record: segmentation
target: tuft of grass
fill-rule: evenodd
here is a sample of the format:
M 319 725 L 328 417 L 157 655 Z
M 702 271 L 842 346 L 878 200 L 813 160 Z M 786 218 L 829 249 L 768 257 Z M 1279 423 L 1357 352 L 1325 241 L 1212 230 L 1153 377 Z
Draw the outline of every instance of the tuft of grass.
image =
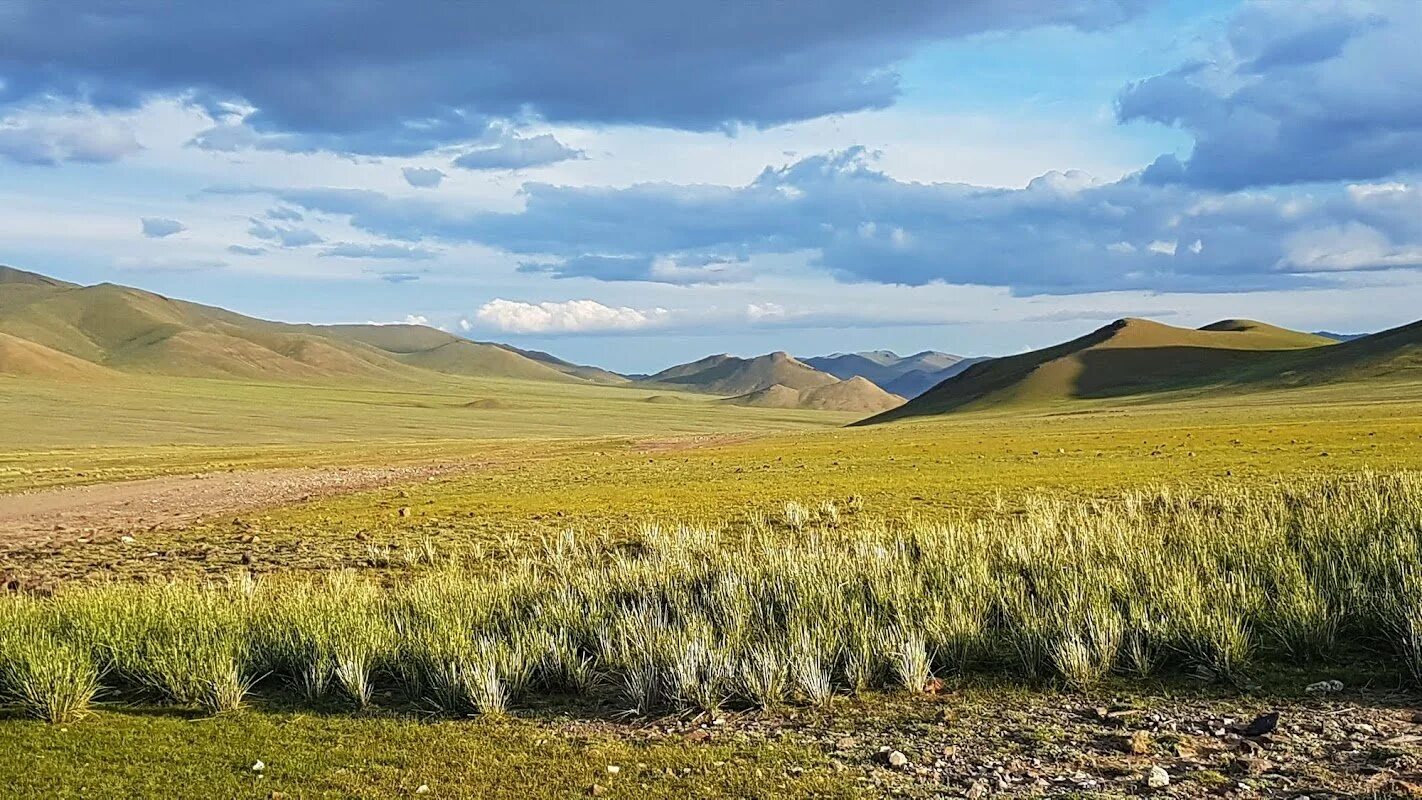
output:
M 73 723 L 87 714 L 100 688 L 100 670 L 91 652 L 82 644 L 48 630 L 22 606 L 12 606 L 0 618 L 0 696 L 30 716 L 55 724 Z
M 412 571 L 404 581 L 384 586 L 348 572 L 310 578 L 280 577 L 230 584 L 105 585 L 69 589 L 50 599 L 0 599 L 4 635 L 32 643 L 33 661 L 7 656 L 6 689 L 13 694 L 25 675 L 43 675 L 104 676 L 103 687 L 120 695 L 150 694 L 217 713 L 241 706 L 257 675 L 278 674 L 314 704 L 335 696 L 356 707 L 371 703 L 382 680 L 450 714 L 500 715 L 532 692 L 598 693 L 615 686 L 631 712 L 711 711 L 727 704 L 769 708 L 786 702 L 828 703 L 836 692 L 896 687 L 920 692 L 935 673 L 995 673 L 1089 689 L 1113 671 L 1139 675 L 1191 670 L 1237 682 L 1254 666 L 1331 655 L 1344 630 L 1351 645 L 1422 677 L 1422 475 L 1365 473 L 1247 489 L 1139 491 L 1101 500 L 1036 499 L 1019 512 L 942 522 L 860 520 L 838 529 L 818 525 L 787 536 L 788 519 L 722 528 L 648 527 L 632 548 L 601 540 L 560 540 L 491 572 L 448 563 Z

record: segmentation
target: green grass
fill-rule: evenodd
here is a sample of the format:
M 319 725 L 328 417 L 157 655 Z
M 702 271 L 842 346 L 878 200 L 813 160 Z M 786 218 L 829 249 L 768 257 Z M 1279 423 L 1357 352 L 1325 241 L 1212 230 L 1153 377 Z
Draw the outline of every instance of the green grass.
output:
M 98 385 L 0 377 L 0 491 L 141 477 L 216 468 L 424 461 L 485 453 L 501 442 L 536 448 L 546 441 L 619 437 L 654 437 L 835 427 L 855 416 L 832 412 L 746 408 L 720 403 L 707 396 L 628 388 L 529 381 L 438 377 L 420 388 L 363 388 L 335 385 L 268 384 L 188 378 L 130 378 Z M 683 397 L 684 403 L 646 402 L 656 395 Z M 499 408 L 469 407 L 470 403 L 497 398 Z
M 50 600 L 9 599 L 0 620 L 0 676 L 31 675 L 29 652 L 56 652 L 55 642 L 87 652 L 112 692 L 148 694 L 215 713 L 237 709 L 256 680 L 275 675 L 310 702 L 337 697 L 350 708 L 365 707 L 377 686 L 446 713 L 502 714 L 513 704 L 552 693 L 596 697 L 636 713 L 715 711 L 722 704 L 763 708 L 786 702 L 823 703 L 831 693 L 896 687 L 917 693 L 934 674 L 1002 673 L 1086 690 L 1117 670 L 1144 677 L 1163 670 L 1201 670 L 1235 681 L 1255 664 L 1327 661 L 1345 649 L 1367 648 L 1376 662 L 1422 675 L 1422 581 L 1412 567 L 1422 549 L 1422 476 L 1402 473 L 1293 481 L 1268 488 L 1130 492 L 1109 501 L 1030 500 L 1022 513 L 1000 513 L 935 524 L 878 519 L 823 503 L 815 511 L 794 503 L 729 530 L 650 525 L 629 545 L 595 543 L 564 535 L 527 558 L 463 564 L 456 560 L 416 571 L 385 589 L 340 573 L 313 581 L 278 577 L 214 587 L 182 582 L 69 588 Z M 23 683 L 0 690 L 32 698 Z
M 689 744 L 675 736 L 629 738 L 592 724 L 580 730 L 558 724 L 558 720 L 488 719 L 422 721 L 407 715 L 353 716 L 282 710 L 279 706 L 202 719 L 170 709 L 146 707 L 98 712 L 78 725 L 60 727 L 14 719 L 0 719 L 0 753 L 24 756 L 0 758 L 0 778 L 8 795 L 18 797 L 136 797 L 329 798 L 417 796 L 419 786 L 428 786 L 428 797 L 559 798 L 588 795 L 595 784 L 610 798 L 753 797 L 859 797 L 852 781 L 834 775 L 822 754 L 794 744 Z M 266 765 L 259 775 L 250 768 L 259 759 Z

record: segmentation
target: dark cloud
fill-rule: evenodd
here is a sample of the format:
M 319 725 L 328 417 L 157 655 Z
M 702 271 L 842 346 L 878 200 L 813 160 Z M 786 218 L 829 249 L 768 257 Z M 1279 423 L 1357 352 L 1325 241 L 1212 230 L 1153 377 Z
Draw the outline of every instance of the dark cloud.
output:
M 438 252 L 425 248 L 387 243 L 368 244 L 346 243 L 337 243 L 321 251 L 320 256 L 345 258 L 419 261 L 432 260 L 438 256 Z
M 418 188 L 435 188 L 439 186 L 445 177 L 445 173 L 441 170 L 435 168 L 403 167 L 402 172 L 403 177 L 410 186 Z
M 582 151 L 567 147 L 549 133 L 526 138 L 512 136 L 491 145 L 478 147 L 468 150 L 453 161 L 453 165 L 470 170 L 514 170 L 547 165 L 585 157 Z
M 187 226 L 181 222 L 173 219 L 145 217 L 141 219 L 142 234 L 149 238 L 164 238 L 187 230 Z
M 256 109 L 242 121 L 229 119 L 195 141 L 199 146 L 229 150 L 247 147 L 387 154 L 411 153 L 476 138 L 492 118 L 641 124 L 707 131 L 738 123 L 763 126 L 892 104 L 900 90 L 892 66 L 922 43 L 984 32 L 1057 24 L 1091 28 L 1113 25 L 1139 12 L 1149 0 L 884 0 L 867 13 L 863 4 L 846 0 L 752 0 L 718 4 L 699 0 L 611 0 L 599 4 L 538 0 L 515 3 L 395 3 L 384 0 L 261 0 L 223 5 L 137 0 L 117 4 L 103 0 L 10 0 L 0 14 L 0 104 L 46 97 L 81 98 L 100 106 L 132 106 L 155 94 L 184 96 L 219 113 L 236 103 Z
M 1127 87 L 1118 98 L 1118 114 L 1122 121 L 1147 120 L 1181 128 L 1196 140 L 1190 157 L 1163 156 L 1144 173 L 1147 180 L 1223 189 L 1334 180 L 1373 180 L 1422 167 L 1422 60 L 1414 54 L 1422 35 L 1422 4 L 1412 0 L 1376 0 L 1372 2 L 1323 2 L 1311 4 L 1305 14 L 1295 3 L 1255 3 L 1233 19 L 1228 39 L 1216 59 L 1186 65 Z
M 523 269 L 565 277 L 690 283 L 746 279 L 756 256 L 803 253 L 810 263 L 847 279 L 916 285 L 940 281 L 1011 287 L 1018 294 L 1091 292 L 1108 290 L 1245 291 L 1308 285 L 1320 273 L 1422 266 L 1422 190 L 1402 184 L 1363 185 L 1322 190 L 1224 193 L 1178 185 L 1157 185 L 1134 177 L 1102 184 L 1079 172 L 1048 173 L 1020 190 L 898 181 L 878 170 L 871 155 L 859 148 L 767 169 L 746 187 L 650 184 L 619 188 L 524 185 L 525 208 L 509 213 L 469 211 L 357 189 L 258 190 L 313 211 L 348 217 L 353 226 L 383 237 L 413 243 L 424 241 L 477 243 L 525 256 Z

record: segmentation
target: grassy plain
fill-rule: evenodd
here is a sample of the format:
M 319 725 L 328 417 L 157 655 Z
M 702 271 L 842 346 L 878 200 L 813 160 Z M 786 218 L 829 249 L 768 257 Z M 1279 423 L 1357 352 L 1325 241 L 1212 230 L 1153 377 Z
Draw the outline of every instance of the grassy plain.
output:
M 574 540 L 619 551 L 650 523 L 742 527 L 794 500 L 811 510 L 828 500 L 845 509 L 862 503 L 865 525 L 929 525 L 985 520 L 1008 526 L 1040 499 L 1087 501 L 1150 487 L 1220 496 L 1295 479 L 1422 469 L 1422 393 L 1410 385 L 1280 392 L 1222 399 L 1175 397 L 1172 402 L 1071 403 L 1008 414 L 978 413 L 904 424 L 844 429 L 837 415 L 738 408 L 705 402 L 655 403 L 636 390 L 540 385 L 509 401 L 509 385 L 462 381 L 411 393 L 165 380 L 162 387 L 139 383 L 88 398 L 80 388 L 26 381 L 0 383 L 0 491 L 210 469 L 437 460 L 478 456 L 484 467 L 422 483 L 306 502 L 184 530 L 143 533 L 134 544 L 111 541 L 10 551 L 5 568 L 65 580 L 258 574 L 273 578 L 351 566 L 388 585 L 406 583 L 422 551 L 494 574 L 570 530 Z M 93 715 L 61 727 L 11 717 L 0 720 L 0 750 L 0 778 L 23 794 L 204 794 L 214 796 L 392 796 L 428 785 L 434 796 L 569 796 L 601 788 L 610 796 L 847 796 L 884 790 L 833 764 L 839 756 L 793 733 L 805 709 L 776 712 L 776 733 L 751 739 L 736 719 L 708 742 L 691 740 L 706 722 L 619 720 L 614 705 L 516 703 L 511 719 L 422 717 L 415 708 L 377 698 L 374 710 L 353 714 L 340 705 L 311 707 L 264 683 L 245 710 L 210 717 L 195 709 L 116 697 Z M 827 729 L 850 728 L 858 701 L 839 697 Z M 1087 703 L 1109 702 L 1124 691 L 1109 677 Z M 498 396 L 509 408 L 464 408 L 465 403 Z M 1165 696 L 1216 690 L 1170 685 Z M 271 764 L 261 779 L 249 769 L 256 758 Z

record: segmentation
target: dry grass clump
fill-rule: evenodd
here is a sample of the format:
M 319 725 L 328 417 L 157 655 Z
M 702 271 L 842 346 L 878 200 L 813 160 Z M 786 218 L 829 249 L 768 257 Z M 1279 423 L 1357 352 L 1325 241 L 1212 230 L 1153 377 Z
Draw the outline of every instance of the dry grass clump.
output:
M 1137 492 L 1099 501 L 1033 500 L 1024 511 L 942 524 L 847 520 L 828 508 L 789 503 L 737 530 L 649 526 L 631 548 L 570 536 L 549 541 L 539 556 L 472 573 L 452 563 L 415 573 L 404 583 L 383 589 L 347 573 L 316 580 L 276 579 L 233 587 L 187 586 L 78 588 L 51 600 L 15 600 L 0 607 L 0 679 L 8 696 L 47 719 L 72 716 L 93 696 L 100 673 L 115 692 L 144 690 L 215 712 L 238 706 L 256 678 L 278 676 L 312 701 L 333 697 L 355 706 L 368 704 L 379 684 L 449 713 L 501 713 L 530 693 L 594 695 L 637 714 L 830 701 L 837 694 L 880 688 L 920 692 L 934 679 L 972 672 L 1011 674 L 1085 690 L 1112 674 L 1144 676 L 1166 670 L 1190 670 L 1233 680 L 1258 661 L 1327 660 L 1343 649 L 1368 648 L 1422 680 L 1422 478 L 1414 474 L 1362 475 L 1251 489 Z

